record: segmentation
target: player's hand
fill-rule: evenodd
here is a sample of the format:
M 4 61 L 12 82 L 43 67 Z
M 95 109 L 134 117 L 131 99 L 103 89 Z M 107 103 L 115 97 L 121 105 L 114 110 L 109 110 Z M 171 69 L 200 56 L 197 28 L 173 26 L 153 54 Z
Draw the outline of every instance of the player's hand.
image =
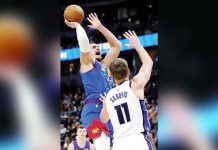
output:
M 99 19 L 98 18 L 98 17 L 95 12 L 94 14 L 92 13 L 90 13 L 87 19 L 87 20 L 92 24 L 87 26 L 94 29 L 99 29 L 102 25 Z
M 140 42 L 139 38 L 138 37 L 134 31 L 132 31 L 128 30 L 130 31 L 126 32 L 123 34 L 125 38 L 129 40 L 129 44 L 126 45 L 130 47 L 132 48 L 136 48 L 136 47 L 141 45 Z
M 70 22 L 65 19 L 65 24 L 70 27 L 73 28 L 75 28 L 79 26 L 80 24 L 77 22 Z
M 105 95 L 100 94 L 100 96 L 99 100 L 103 103 L 103 108 L 105 106 L 106 102 L 106 93 L 103 94 Z

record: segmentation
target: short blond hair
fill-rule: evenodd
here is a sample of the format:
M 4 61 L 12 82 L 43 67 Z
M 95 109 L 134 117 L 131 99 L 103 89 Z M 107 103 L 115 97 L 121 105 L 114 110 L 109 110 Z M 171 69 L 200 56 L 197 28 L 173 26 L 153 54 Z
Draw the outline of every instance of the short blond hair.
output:
M 109 69 L 111 73 L 111 74 L 114 78 L 114 79 L 118 80 L 123 79 L 126 77 L 127 77 L 128 73 L 128 64 L 126 60 L 122 58 L 117 58 L 113 60 L 110 64 Z

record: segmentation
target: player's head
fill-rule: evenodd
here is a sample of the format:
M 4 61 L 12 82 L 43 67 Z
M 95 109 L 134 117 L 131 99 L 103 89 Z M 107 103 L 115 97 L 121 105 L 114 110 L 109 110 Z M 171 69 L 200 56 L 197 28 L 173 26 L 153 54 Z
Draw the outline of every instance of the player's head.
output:
M 86 129 L 81 125 L 80 124 L 77 128 L 77 137 L 80 138 L 86 138 L 87 134 Z
M 102 56 L 101 51 L 99 45 L 95 43 L 91 43 L 90 46 L 91 49 L 90 52 L 93 57 L 98 60 L 102 60 Z
M 121 58 L 117 58 L 113 60 L 110 65 L 109 68 L 110 71 L 112 76 L 113 76 L 116 81 L 122 80 L 126 78 L 128 78 L 128 77 L 130 73 L 128 66 L 128 64 L 126 60 Z

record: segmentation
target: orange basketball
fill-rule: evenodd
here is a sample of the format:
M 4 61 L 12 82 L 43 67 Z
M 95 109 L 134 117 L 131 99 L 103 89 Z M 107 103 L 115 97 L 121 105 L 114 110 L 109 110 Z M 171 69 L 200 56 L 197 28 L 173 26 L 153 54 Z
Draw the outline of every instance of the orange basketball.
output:
M 70 5 L 65 9 L 64 14 L 64 18 L 71 22 L 76 22 L 81 23 L 83 21 L 84 17 L 84 12 L 82 8 L 80 6 L 76 5 Z
M 31 29 L 30 28 L 24 20 L 19 19 L 19 17 L 11 15 L 2 15 L 4 16 L 0 16 L 0 65 L 4 63 L 4 64 L 23 65 L 26 63 L 30 56 L 32 52 L 32 46 L 33 42 Z

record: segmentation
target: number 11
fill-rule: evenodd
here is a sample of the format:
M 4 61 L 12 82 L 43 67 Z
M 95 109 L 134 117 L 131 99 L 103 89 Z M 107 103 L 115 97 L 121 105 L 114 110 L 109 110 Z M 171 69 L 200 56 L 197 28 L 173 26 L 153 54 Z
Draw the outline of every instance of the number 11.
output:
M 114 108 L 115 108 L 117 113 L 119 122 L 120 124 L 124 124 L 125 122 L 124 117 L 122 111 L 122 107 L 124 110 L 127 122 L 130 122 L 131 121 L 130 117 L 129 110 L 127 103 L 123 103 L 123 104 L 115 106 Z

